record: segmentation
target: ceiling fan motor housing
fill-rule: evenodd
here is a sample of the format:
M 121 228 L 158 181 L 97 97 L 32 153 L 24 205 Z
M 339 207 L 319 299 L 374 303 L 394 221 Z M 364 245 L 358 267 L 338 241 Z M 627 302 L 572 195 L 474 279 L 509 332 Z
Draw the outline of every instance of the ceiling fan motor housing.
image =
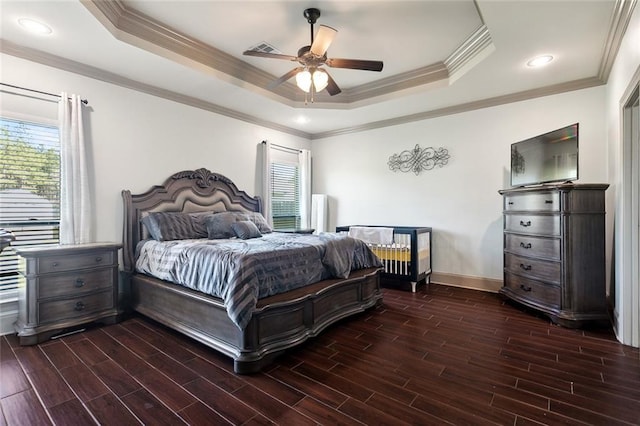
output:
M 299 49 L 297 54 L 298 58 L 298 62 L 305 66 L 310 67 L 317 67 L 324 64 L 327 58 L 326 55 L 320 56 L 313 54 L 310 50 L 312 46 L 304 46 Z
M 307 17 L 307 22 L 311 24 L 315 24 L 317 20 L 320 16 L 321 14 L 319 9 L 315 8 L 309 8 L 304 10 L 303 15 L 306 19 Z

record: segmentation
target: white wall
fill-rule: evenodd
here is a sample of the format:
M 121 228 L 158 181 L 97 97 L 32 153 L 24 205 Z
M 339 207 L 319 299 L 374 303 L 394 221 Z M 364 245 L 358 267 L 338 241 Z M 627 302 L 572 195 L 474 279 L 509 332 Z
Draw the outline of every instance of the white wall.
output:
M 638 300 L 632 301 L 633 295 L 638 296 L 640 289 L 632 289 L 629 264 L 632 260 L 629 246 L 623 246 L 623 223 L 629 219 L 623 208 L 625 198 L 630 196 L 629 189 L 623 185 L 622 166 L 624 158 L 622 149 L 623 145 L 621 130 L 621 112 L 625 94 L 635 76 L 636 82 L 640 71 L 640 8 L 636 7 L 612 69 L 606 89 L 606 111 L 607 143 L 609 160 L 608 165 L 609 180 L 611 184 L 607 200 L 608 209 L 615 210 L 615 215 L 609 216 L 608 229 L 616 229 L 612 233 L 613 247 L 611 251 L 616 254 L 612 274 L 614 282 L 613 295 L 615 325 L 618 338 L 624 343 L 636 346 L 640 343 L 640 324 L 638 324 Z
M 121 189 L 130 189 L 133 193 L 145 191 L 153 185 L 162 183 L 171 173 L 203 167 L 222 174 L 234 181 L 239 188 L 255 196 L 260 190 L 259 143 L 266 139 L 282 145 L 301 148 L 310 148 L 308 140 L 117 86 L 6 55 L 1 55 L 2 67 L 0 78 L 2 82 L 53 93 L 64 91 L 78 94 L 89 101 L 86 124 L 90 134 L 90 149 L 93 159 L 93 181 L 96 217 L 95 236 L 98 241 L 122 241 L 122 212 Z M 57 118 L 57 104 L 0 93 L 0 112 L 4 115 L 14 115 Z
M 313 141 L 314 193 L 327 193 L 330 197 L 330 226 L 356 224 L 429 226 L 433 227 L 433 271 L 442 274 L 502 280 L 502 199 L 497 190 L 509 187 L 510 151 L 511 143 L 574 123 L 580 122 L 579 146 L 580 183 L 607 183 L 605 115 L 604 111 L 605 87 L 588 89 L 402 125 Z M 448 165 L 419 174 L 391 172 L 386 164 L 391 155 L 412 148 L 417 144 L 421 147 L 445 147 L 451 156 Z

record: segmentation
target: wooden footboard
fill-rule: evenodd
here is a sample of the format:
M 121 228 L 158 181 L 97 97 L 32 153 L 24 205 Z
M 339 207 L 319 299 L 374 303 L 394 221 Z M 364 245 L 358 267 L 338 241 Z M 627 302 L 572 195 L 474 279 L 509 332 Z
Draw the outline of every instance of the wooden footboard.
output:
M 229 318 L 221 299 L 213 297 L 141 274 L 133 274 L 131 282 L 132 305 L 135 310 L 210 347 L 231 357 L 234 361 L 235 373 L 244 374 L 258 372 L 284 350 L 297 345 L 318 334 L 328 326 L 346 317 L 363 311 L 377 304 L 382 298 L 379 279 L 381 268 L 370 268 L 352 272 L 349 278 L 325 280 L 310 286 L 260 300 L 251 321 L 244 330 L 240 330 Z

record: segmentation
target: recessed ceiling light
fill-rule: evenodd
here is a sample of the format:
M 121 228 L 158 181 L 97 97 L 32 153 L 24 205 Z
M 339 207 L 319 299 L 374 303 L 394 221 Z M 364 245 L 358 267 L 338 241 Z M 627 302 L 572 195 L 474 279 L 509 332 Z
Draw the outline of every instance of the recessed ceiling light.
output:
M 17 21 L 24 29 L 32 33 L 42 35 L 47 35 L 52 33 L 52 29 L 45 24 L 35 20 L 28 18 L 22 18 Z
M 295 121 L 299 124 L 305 124 L 309 122 L 310 120 L 308 117 L 301 115 L 297 117 Z
M 553 60 L 553 56 L 549 55 L 542 55 L 536 57 L 532 59 L 527 62 L 527 66 L 532 67 L 539 67 L 543 66 L 547 64 Z

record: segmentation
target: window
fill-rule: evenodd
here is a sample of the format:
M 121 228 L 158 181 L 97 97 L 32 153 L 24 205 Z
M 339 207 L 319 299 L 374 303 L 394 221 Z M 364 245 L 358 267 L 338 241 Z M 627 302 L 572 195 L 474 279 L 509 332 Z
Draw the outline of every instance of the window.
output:
M 274 229 L 300 228 L 301 224 L 300 199 L 300 167 L 296 164 L 291 163 L 271 162 L 271 181 L 272 211 L 273 225 Z
M 60 148 L 58 128 L 54 126 L 4 118 L 0 118 L 0 228 L 10 231 L 15 235 L 16 239 L 11 246 L 53 244 L 58 243 L 60 214 Z M 0 295 L 18 287 L 18 262 L 16 252 L 9 246 L 0 255 Z

